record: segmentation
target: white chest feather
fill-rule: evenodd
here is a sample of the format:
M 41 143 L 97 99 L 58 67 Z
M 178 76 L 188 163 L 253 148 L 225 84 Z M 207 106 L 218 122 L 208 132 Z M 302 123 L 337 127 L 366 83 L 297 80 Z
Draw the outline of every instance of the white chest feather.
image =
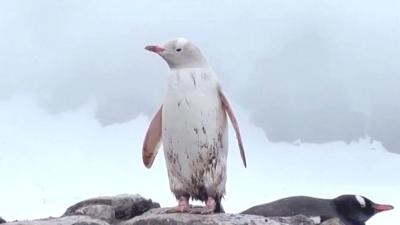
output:
M 228 144 L 227 124 L 226 115 L 222 107 L 218 92 L 218 82 L 213 72 L 208 69 L 195 69 L 173 70 L 169 78 L 167 94 L 163 105 L 162 118 L 162 135 L 164 150 L 170 181 L 171 190 L 188 191 L 185 189 L 197 190 L 199 186 L 203 186 L 208 189 L 223 193 L 226 179 L 225 175 Z

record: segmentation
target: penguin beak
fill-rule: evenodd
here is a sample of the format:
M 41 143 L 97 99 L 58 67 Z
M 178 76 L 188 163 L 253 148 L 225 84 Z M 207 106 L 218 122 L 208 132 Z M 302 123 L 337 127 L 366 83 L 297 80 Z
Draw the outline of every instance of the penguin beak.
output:
M 161 47 L 152 45 L 148 45 L 150 46 L 146 46 L 145 49 L 149 51 L 151 51 L 158 54 L 164 51 L 165 49 Z
M 376 213 L 377 213 L 390 210 L 394 209 L 394 207 L 390 205 L 377 204 L 373 204 L 372 206 L 374 209 Z

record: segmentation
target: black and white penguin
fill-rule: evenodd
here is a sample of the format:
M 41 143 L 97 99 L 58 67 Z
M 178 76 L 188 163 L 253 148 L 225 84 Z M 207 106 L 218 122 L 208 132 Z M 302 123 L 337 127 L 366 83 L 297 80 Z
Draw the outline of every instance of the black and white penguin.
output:
M 310 217 L 320 217 L 322 222 L 331 218 L 337 218 L 342 221 L 346 225 L 365 225 L 365 222 L 377 213 L 395 208 L 391 205 L 377 204 L 362 196 L 358 195 L 342 195 L 333 199 L 322 199 L 304 196 L 298 196 L 281 199 L 270 203 L 255 206 L 242 212 L 242 214 L 260 215 L 268 217 L 279 216 L 293 216 L 301 214 Z

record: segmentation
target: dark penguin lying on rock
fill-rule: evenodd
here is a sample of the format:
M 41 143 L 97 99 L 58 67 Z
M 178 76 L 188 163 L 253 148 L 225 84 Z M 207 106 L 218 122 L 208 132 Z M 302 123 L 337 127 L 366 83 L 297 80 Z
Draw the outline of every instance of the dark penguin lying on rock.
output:
M 294 216 L 300 214 L 311 217 L 320 217 L 322 222 L 331 218 L 337 218 L 342 221 L 346 225 L 364 225 L 367 220 L 377 213 L 393 209 L 394 207 L 390 205 L 377 204 L 366 198 L 358 195 L 343 195 L 333 199 L 322 199 L 303 196 L 290 197 L 265 204 L 252 207 L 241 213 L 242 214 L 262 215 L 267 217 L 282 216 L 282 217 L 289 216 Z

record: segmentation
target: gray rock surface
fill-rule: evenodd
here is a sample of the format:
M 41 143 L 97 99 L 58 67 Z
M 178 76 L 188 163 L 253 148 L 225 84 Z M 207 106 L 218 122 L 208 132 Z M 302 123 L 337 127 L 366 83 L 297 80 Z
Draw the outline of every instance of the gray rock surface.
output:
M 78 203 L 72 206 L 67 209 L 63 216 L 80 215 L 85 215 L 89 216 L 93 218 L 100 219 L 110 222 L 117 220 L 126 220 L 142 214 L 150 209 L 154 208 L 158 208 L 161 206 L 159 204 L 154 202 L 150 199 L 146 199 L 138 195 L 119 195 L 114 197 L 101 197 L 85 200 Z
M 332 218 L 334 219 L 330 219 L 325 221 L 320 225 L 344 225 L 344 223 L 342 223 L 339 219 L 335 218 Z
M 6 219 L 5 221 L 1 216 L 0 219 L 0 224 L 5 223 L 6 223 Z
M 302 216 L 298 216 L 287 218 L 268 218 L 260 216 L 237 214 L 224 214 L 226 213 L 207 215 L 189 214 L 185 213 L 179 214 L 168 214 L 164 213 L 167 208 L 162 208 L 160 209 L 153 209 L 140 216 L 134 218 L 126 221 L 121 222 L 119 225 L 315 225 L 312 220 L 306 217 Z
M 97 219 L 94 219 L 88 216 L 69 216 L 67 217 L 53 218 L 49 218 L 30 221 L 18 221 L 7 223 L 4 224 L 8 225 L 110 225 L 105 221 Z
M 169 208 L 160 208 L 159 204 L 144 198 L 139 195 L 120 195 L 113 197 L 102 197 L 85 200 L 78 203 L 68 208 L 62 217 L 41 219 L 29 221 L 18 221 L 6 223 L 1 225 L 317 225 L 321 223 L 317 220 L 300 215 L 291 217 L 266 217 L 253 215 L 237 214 L 224 214 L 226 213 L 207 215 L 189 214 L 185 213 L 179 214 L 169 214 L 164 212 Z M 344 225 L 337 220 L 329 220 L 320 225 Z

